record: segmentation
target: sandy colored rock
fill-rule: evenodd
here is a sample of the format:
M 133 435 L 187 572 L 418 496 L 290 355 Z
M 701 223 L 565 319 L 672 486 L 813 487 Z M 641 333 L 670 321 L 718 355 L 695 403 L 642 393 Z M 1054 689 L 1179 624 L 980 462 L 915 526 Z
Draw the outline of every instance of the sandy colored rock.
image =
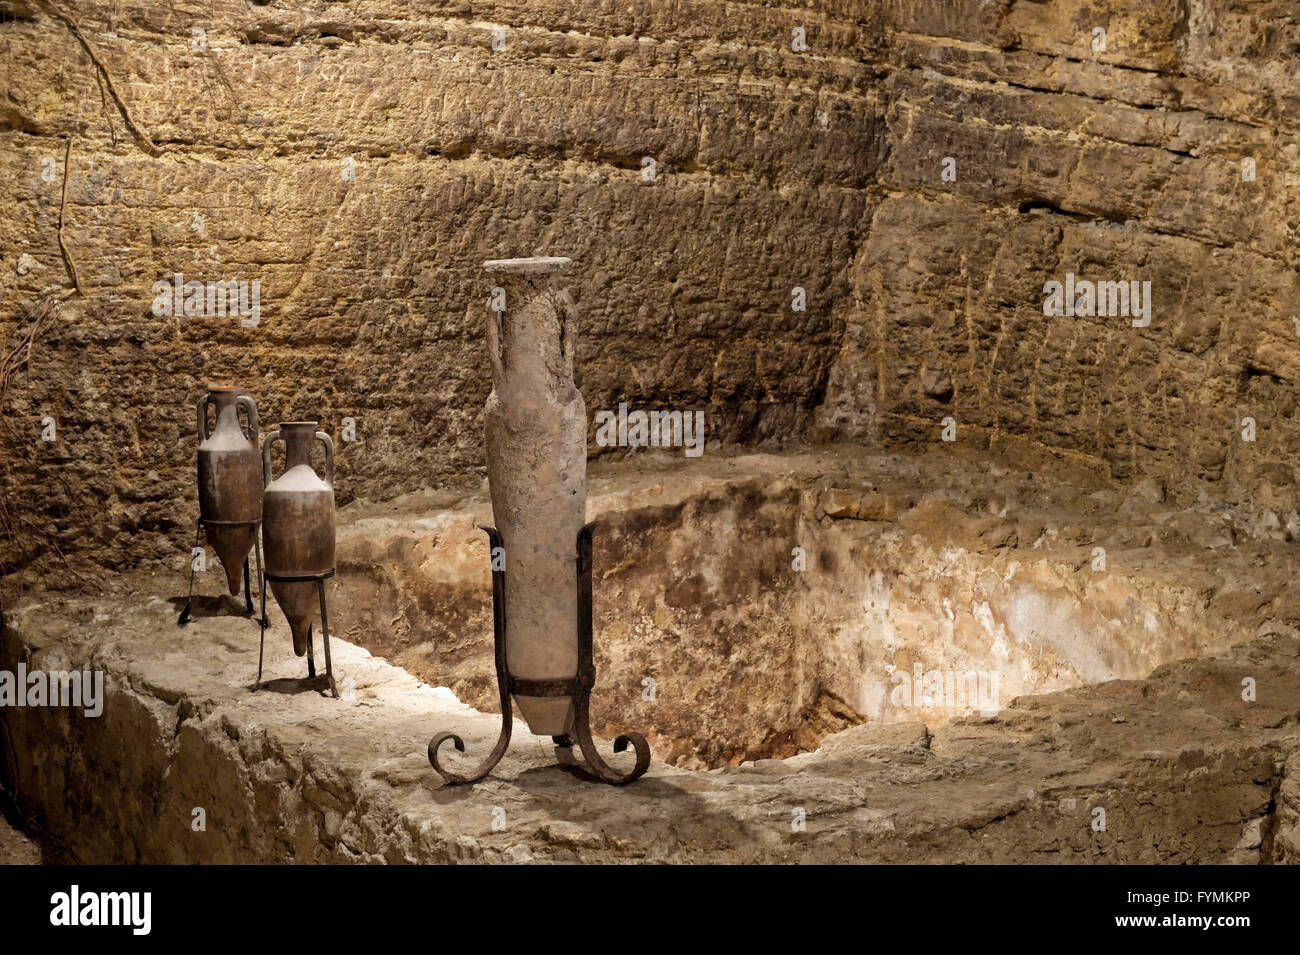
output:
M 386 0 L 304 7 L 9 0 L 0 27 L 1 108 L 0 355 L 10 355 L 0 397 L 0 595 L 8 624 L 0 660 L 94 661 L 111 675 L 103 721 L 28 709 L 16 723 L 32 754 L 20 770 L 23 793 L 86 861 L 426 861 L 479 860 L 1296 862 L 1298 858 L 1296 574 L 1300 277 L 1294 231 L 1300 163 L 1295 29 L 1277 3 L 904 0 L 798 7 L 721 4 L 416 3 Z M 596 729 L 646 729 L 659 762 L 626 793 L 577 782 L 544 751 L 516 746 L 484 785 L 448 793 L 423 759 L 430 733 L 457 723 L 472 751 L 495 736 L 494 718 L 462 707 L 492 705 L 485 471 L 481 305 L 495 282 L 482 261 L 537 253 L 582 262 L 567 284 L 584 319 L 575 383 L 585 406 L 706 410 L 709 454 L 697 460 L 593 448 L 587 515 L 603 521 L 596 539 Z M 195 519 L 191 401 L 208 379 L 255 386 L 266 419 L 317 419 L 338 443 L 340 674 L 355 686 L 334 702 L 290 682 L 252 697 L 254 631 L 210 568 L 183 643 L 173 626 Z M 1149 315 L 1044 313 L 1045 284 L 1065 279 L 1150 284 Z M 258 316 L 158 314 L 156 282 L 258 281 Z M 972 673 L 976 691 L 998 675 L 998 714 L 984 717 L 945 698 Z M 218 821 L 198 842 L 187 820 L 201 802 Z M 300 674 L 282 638 L 270 675 Z M 506 808 L 507 831 L 490 831 L 492 806 Z
M 39 847 L 21 832 L 13 827 L 4 819 L 0 817 L 0 865 L 30 865 L 39 864 L 41 860 Z
M 1126 484 L 1156 477 L 1184 504 L 1204 490 L 1258 510 L 1294 509 L 1299 288 L 1293 235 L 1300 118 L 1289 36 L 1267 4 L 943 3 L 925 0 L 792 10 L 696 1 L 668 6 L 579 10 L 550 0 L 458 7 L 375 0 L 318 10 L 83 1 L 74 12 L 81 39 L 44 3 L 14 0 L 0 29 L 8 98 L 0 110 L 1 166 L 14 186 L 0 202 L 0 234 L 13 280 L 0 307 L 0 336 L 15 345 L 35 329 L 36 345 L 5 391 L 2 489 L 14 522 L 0 532 L 0 571 L 14 588 L 74 584 L 94 568 L 178 562 L 194 512 L 185 406 L 208 377 L 256 385 L 268 419 L 315 418 L 339 441 L 339 501 L 385 499 L 426 486 L 473 486 L 482 477 L 480 304 L 489 290 L 479 266 L 487 258 L 545 252 L 582 261 L 569 286 L 584 317 L 579 386 L 591 410 L 632 398 L 648 406 L 707 408 L 711 445 L 832 438 L 888 449 L 935 442 L 945 416 L 972 447 L 1027 445 L 1073 455 Z M 1042 314 L 1043 285 L 1070 270 L 1087 279 L 1152 281 L 1152 323 L 1139 329 L 1120 316 L 1053 320 Z M 260 280 L 263 304 L 255 329 L 227 316 L 154 316 L 152 284 L 180 273 L 188 280 Z M 65 240 L 84 290 L 42 322 L 51 296 L 71 288 L 57 230 L 66 173 Z M 58 421 L 61 438 L 50 447 L 37 437 L 43 416 Z M 809 37 L 807 54 L 789 48 L 794 26 Z M 1258 440 L 1240 441 L 1244 417 L 1256 419 Z M 793 288 L 806 291 L 807 311 L 791 310 Z M 1106 49 L 1092 49 L 1094 26 L 1108 30 Z M 105 74 L 123 105 L 102 95 Z M 347 417 L 357 440 L 339 440 Z

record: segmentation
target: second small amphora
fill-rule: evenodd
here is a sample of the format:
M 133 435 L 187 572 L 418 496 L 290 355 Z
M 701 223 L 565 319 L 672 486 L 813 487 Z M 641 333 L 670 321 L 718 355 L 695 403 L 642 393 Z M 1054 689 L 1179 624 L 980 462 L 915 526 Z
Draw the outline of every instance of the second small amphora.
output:
M 257 446 L 258 422 L 256 403 L 238 387 L 211 385 L 197 404 L 198 446 L 197 462 L 200 514 L 207 538 L 226 573 L 229 593 L 233 596 L 240 594 L 242 568 L 255 541 L 256 523 L 262 516 L 263 486 Z M 248 416 L 248 435 L 244 431 L 238 416 L 242 407 Z M 215 423 L 209 425 L 208 406 L 215 410 Z
M 307 651 L 311 625 L 319 610 L 318 577 L 334 568 L 335 543 L 334 450 L 330 436 L 317 430 L 318 422 L 281 422 L 279 430 L 267 436 L 263 450 L 263 474 L 266 484 L 262 508 L 266 572 L 269 576 L 306 579 L 268 581 L 269 587 L 290 625 L 295 654 L 302 657 Z M 272 481 L 272 445 L 282 439 L 285 445 L 285 466 L 280 476 Z M 325 447 L 325 479 L 321 478 L 312 467 L 310 453 L 314 441 L 320 441 Z

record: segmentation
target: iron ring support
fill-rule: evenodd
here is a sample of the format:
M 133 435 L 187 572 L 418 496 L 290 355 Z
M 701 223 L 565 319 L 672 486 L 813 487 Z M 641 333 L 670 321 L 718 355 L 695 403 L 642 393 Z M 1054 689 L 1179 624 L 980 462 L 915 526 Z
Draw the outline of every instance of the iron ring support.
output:
M 264 574 L 265 578 L 268 582 L 309 582 L 322 581 L 335 576 L 336 572 L 335 567 L 321 573 L 301 575 L 282 575 L 272 574 L 268 572 Z
M 510 679 L 506 663 L 506 639 L 505 568 L 497 570 L 493 561 L 493 624 L 495 665 L 499 689 L 502 724 L 498 740 L 492 751 L 480 766 L 470 774 L 457 773 L 443 767 L 439 761 L 439 747 L 450 739 L 458 752 L 465 752 L 464 742 L 457 734 L 450 732 L 439 733 L 431 739 L 428 748 L 428 758 L 433 768 L 450 784 L 474 782 L 486 776 L 502 758 L 510 742 L 513 722 L 510 693 Z M 489 538 L 489 558 L 503 545 L 501 534 L 495 526 L 480 525 L 480 529 L 486 532 Z
M 648 769 L 651 758 L 650 748 L 645 738 L 639 732 L 620 735 L 614 742 L 614 751 L 621 754 L 631 742 L 636 752 L 636 763 L 629 772 L 623 773 L 610 766 L 600 757 L 591 734 L 589 714 L 590 696 L 595 680 L 593 625 L 593 589 L 592 536 L 598 522 L 592 521 L 583 526 L 577 538 L 578 631 L 579 641 L 578 687 L 575 696 L 575 729 L 578 743 L 590 769 L 603 781 L 615 785 L 625 785 L 636 780 Z

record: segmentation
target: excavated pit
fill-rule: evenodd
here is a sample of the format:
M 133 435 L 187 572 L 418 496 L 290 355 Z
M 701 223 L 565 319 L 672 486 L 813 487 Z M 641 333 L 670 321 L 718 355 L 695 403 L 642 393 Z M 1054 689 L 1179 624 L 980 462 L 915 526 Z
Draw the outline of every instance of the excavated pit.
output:
M 991 714 L 1018 696 L 1144 675 L 1165 662 L 1220 651 L 1254 633 L 1232 613 L 1235 582 L 1221 578 L 1226 545 L 1244 533 L 1222 510 L 1169 507 L 1157 486 L 1126 495 L 1083 470 L 1046 459 L 1039 470 L 1019 470 L 953 453 L 881 457 L 843 449 L 814 455 L 756 455 L 697 462 L 635 460 L 592 467 L 589 517 L 601 521 L 594 541 L 597 686 L 592 725 L 604 737 L 635 729 L 648 735 L 657 758 L 683 768 L 702 769 L 811 751 L 828 735 L 865 721 L 943 723 L 958 715 Z M 424 495 L 344 512 L 339 531 L 338 628 L 348 638 L 483 711 L 497 711 L 486 537 L 476 526 L 491 521 L 484 494 Z

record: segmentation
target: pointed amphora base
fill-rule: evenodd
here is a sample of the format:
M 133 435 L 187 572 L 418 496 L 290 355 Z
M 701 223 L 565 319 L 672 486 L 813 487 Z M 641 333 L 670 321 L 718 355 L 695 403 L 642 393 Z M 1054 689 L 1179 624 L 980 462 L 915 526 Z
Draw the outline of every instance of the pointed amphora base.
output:
M 290 625 L 295 655 L 304 656 L 307 651 L 311 626 L 319 610 L 319 599 L 318 584 L 314 581 L 299 581 L 289 582 L 271 581 L 268 586 Z
M 513 698 L 530 730 L 536 736 L 564 736 L 573 733 L 575 710 L 572 699 L 568 697 L 534 697 L 515 694 Z
M 214 526 L 206 523 L 205 532 L 208 540 L 216 554 L 226 575 L 230 595 L 237 596 L 241 593 L 243 566 L 255 542 L 256 527 L 252 525 L 238 526 Z

